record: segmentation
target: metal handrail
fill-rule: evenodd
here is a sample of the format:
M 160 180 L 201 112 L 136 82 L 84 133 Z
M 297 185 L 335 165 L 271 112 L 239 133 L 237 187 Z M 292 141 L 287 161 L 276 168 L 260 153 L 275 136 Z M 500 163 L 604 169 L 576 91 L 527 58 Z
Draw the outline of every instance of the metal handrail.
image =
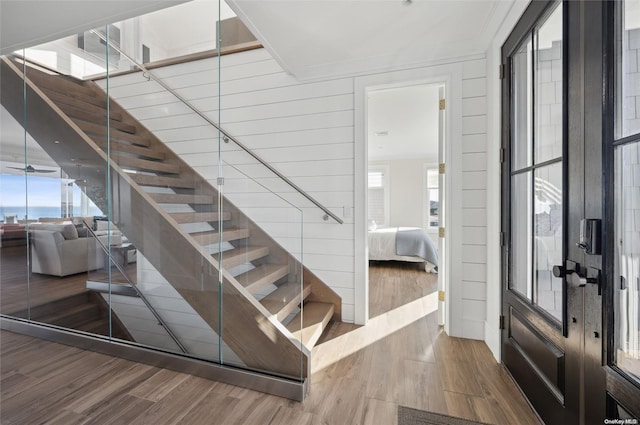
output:
M 141 291 L 131 281 L 122 267 L 117 261 L 113 261 L 111 252 L 98 237 L 91 226 L 82 218 L 82 221 L 87 229 L 88 230 L 107 256 L 109 261 L 108 268 L 111 264 L 115 265 L 121 274 L 126 280 L 128 284 L 135 292 L 154 316 L 158 322 L 166 331 L 179 348 L 184 354 L 188 354 L 187 350 L 149 302 Z
M 234 137 L 228 133 L 185 98 L 176 92 L 163 81 L 144 66 L 124 52 L 116 45 L 104 35 L 94 29 L 90 31 L 97 36 L 115 50 L 117 51 L 142 71 L 145 76 L 153 80 L 172 94 L 194 112 L 219 131 L 223 136 L 223 140 L 227 143 L 231 140 L 247 153 L 294 189 L 320 209 L 325 213 L 324 220 L 328 220 L 328 216 L 332 218 L 340 224 L 345 223 L 340 218 L 281 173 Z

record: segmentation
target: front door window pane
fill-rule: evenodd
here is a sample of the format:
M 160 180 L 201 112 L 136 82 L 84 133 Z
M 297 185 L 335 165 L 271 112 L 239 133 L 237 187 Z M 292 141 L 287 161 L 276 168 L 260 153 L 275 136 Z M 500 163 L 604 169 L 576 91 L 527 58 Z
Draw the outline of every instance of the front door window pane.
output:
M 527 43 L 523 44 L 517 52 L 512 56 L 512 138 L 515 142 L 512 146 L 512 169 L 517 170 L 530 166 L 532 159 L 531 151 L 532 143 L 532 71 L 531 60 L 532 44 L 530 40 Z
M 638 62 L 640 58 L 640 0 L 627 0 L 620 4 L 620 10 L 622 21 L 619 25 L 620 31 L 618 37 L 619 41 L 617 48 L 619 53 L 618 58 L 618 107 L 618 138 L 626 137 L 640 132 L 640 66 Z
M 563 246 L 563 201 L 562 178 L 562 163 L 555 164 L 539 168 L 535 172 L 534 204 L 535 214 L 534 222 L 535 236 L 535 276 L 535 302 L 542 308 L 559 320 L 562 320 L 563 280 L 553 276 L 552 271 L 554 265 L 562 264 Z
M 532 286 L 531 284 L 532 272 L 532 242 L 531 238 L 532 220 L 531 172 L 524 172 L 526 173 L 517 174 L 512 177 L 511 196 L 511 271 L 510 288 L 531 301 Z
M 562 112 L 563 90 L 562 33 L 562 8 L 558 4 L 535 34 L 535 130 L 534 142 L 535 148 L 534 159 L 537 164 L 561 157 L 563 145 L 562 141 L 563 121 Z
M 614 300 L 615 316 L 614 320 L 615 328 L 614 333 L 615 357 L 616 365 L 640 381 L 640 141 L 622 146 L 617 147 L 615 153 L 615 236 L 616 246 L 615 263 Z

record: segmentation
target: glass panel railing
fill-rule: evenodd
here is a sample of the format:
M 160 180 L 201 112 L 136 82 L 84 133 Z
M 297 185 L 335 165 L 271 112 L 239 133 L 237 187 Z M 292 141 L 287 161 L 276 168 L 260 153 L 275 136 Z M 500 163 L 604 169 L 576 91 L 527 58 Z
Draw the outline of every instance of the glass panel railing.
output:
M 53 133 L 34 135 L 35 142 L 45 150 L 64 181 L 79 188 L 85 205 L 68 215 L 86 217 L 84 249 L 81 257 L 86 270 L 75 272 L 74 278 L 86 292 L 87 284 L 106 289 L 110 317 L 136 317 L 134 310 L 164 324 L 160 333 L 173 335 L 184 349 L 166 348 L 164 336 L 155 344 L 150 336 L 143 343 L 130 331 L 132 339 L 138 343 L 225 364 L 303 380 L 308 374 L 309 351 L 304 344 L 308 331 L 303 315 L 305 297 L 309 296 L 314 278 L 304 266 L 303 227 L 342 222 L 340 216 L 304 191 L 244 143 L 257 135 L 238 123 L 222 92 L 233 91 L 233 81 L 246 70 L 244 64 L 225 72 L 217 56 L 149 70 L 137 60 L 139 43 L 128 40 L 122 25 L 117 32 L 111 25 L 88 32 L 102 40 L 103 54 L 90 56 L 86 32 L 83 46 L 66 49 L 91 62 L 85 69 L 101 64 L 108 77 L 94 81 L 74 80 L 71 66 L 49 63 L 39 67 L 23 61 L 36 98 L 44 96 L 45 119 L 57 123 Z M 57 59 L 63 56 L 49 45 L 33 50 L 54 51 Z M 135 290 L 137 297 L 121 294 L 125 287 Z M 220 123 L 232 130 L 241 130 L 236 139 Z M 118 337 L 111 322 L 109 337 Z M 110 75 L 124 69 L 133 70 L 127 74 Z M 35 108 L 31 120 L 40 120 Z M 135 298 L 140 305 L 126 307 Z M 293 131 L 283 139 L 296 136 Z M 254 119 L 261 120 L 262 111 Z
M 224 1 L 193 0 L 188 2 L 129 19 L 29 48 L 16 53 L 22 55 L 31 62 L 67 75 L 82 79 L 102 77 L 136 69 L 134 62 L 156 66 L 179 62 L 200 57 L 215 57 L 219 52 L 227 52 L 260 46 L 255 37 L 229 7 Z M 227 35 L 218 47 L 216 41 L 216 35 L 219 30 Z M 133 59 L 134 63 L 123 57 L 120 51 L 126 51 Z M 105 40 L 108 31 L 109 46 L 105 48 Z
M 27 195 L 28 175 L 26 171 L 30 158 L 27 158 L 27 143 L 31 143 L 30 136 L 25 129 L 26 111 L 27 105 L 22 82 L 19 78 L 12 78 L 15 74 L 3 64 L 0 68 L 0 95 L 2 106 L 0 106 L 0 231 L 0 266 L 3 270 L 0 274 L 0 313 L 22 318 L 29 318 L 29 246 L 27 224 L 29 204 Z

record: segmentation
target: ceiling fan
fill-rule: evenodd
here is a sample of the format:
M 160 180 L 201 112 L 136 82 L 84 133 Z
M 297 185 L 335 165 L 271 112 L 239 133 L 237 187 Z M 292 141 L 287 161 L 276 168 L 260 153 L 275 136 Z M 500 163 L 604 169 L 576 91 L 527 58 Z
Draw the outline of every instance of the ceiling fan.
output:
M 35 168 L 31 165 L 27 165 L 27 166 L 22 168 L 18 167 L 7 167 L 13 169 L 20 170 L 27 173 L 52 173 L 57 171 L 58 170 L 38 169 Z

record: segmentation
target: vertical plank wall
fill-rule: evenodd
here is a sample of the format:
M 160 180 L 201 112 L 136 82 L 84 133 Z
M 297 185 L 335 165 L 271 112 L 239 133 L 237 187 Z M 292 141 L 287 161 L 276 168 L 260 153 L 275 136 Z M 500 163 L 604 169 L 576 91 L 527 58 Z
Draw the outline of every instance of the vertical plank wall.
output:
M 487 233 L 486 229 L 487 223 L 486 207 L 487 203 L 486 187 L 487 181 L 487 109 L 486 59 L 463 62 L 462 83 L 462 236 L 462 301 L 462 332 L 461 336 L 480 339 L 484 339 L 484 322 L 486 318 L 486 299 L 487 289 L 486 282 L 487 266 L 486 249 Z
M 229 145 L 223 144 L 223 160 L 232 163 L 238 170 L 225 165 L 225 194 L 284 246 L 299 254 L 299 230 L 297 210 L 242 176 L 241 172 L 256 178 L 260 183 L 299 207 L 304 219 L 304 263 L 343 298 L 343 321 L 354 321 L 355 274 L 354 269 L 354 220 L 351 213 L 354 205 L 354 79 L 350 77 L 308 82 L 301 82 L 284 72 L 266 50 L 260 49 L 221 57 L 220 86 L 218 86 L 218 58 L 180 64 L 152 71 L 227 130 L 277 169 L 344 220 L 342 225 L 321 219 L 323 214 Z M 462 280 L 451 284 L 462 286 L 463 336 L 482 339 L 484 334 L 486 287 L 486 80 L 485 59 L 462 61 L 463 81 L 451 84 L 462 84 L 462 137 L 448 143 L 461 143 L 463 155 L 461 164 L 463 175 L 463 203 Z M 155 83 L 147 80 L 138 73 L 111 78 L 109 94 L 213 184 L 217 176 L 217 137 L 213 129 Z

